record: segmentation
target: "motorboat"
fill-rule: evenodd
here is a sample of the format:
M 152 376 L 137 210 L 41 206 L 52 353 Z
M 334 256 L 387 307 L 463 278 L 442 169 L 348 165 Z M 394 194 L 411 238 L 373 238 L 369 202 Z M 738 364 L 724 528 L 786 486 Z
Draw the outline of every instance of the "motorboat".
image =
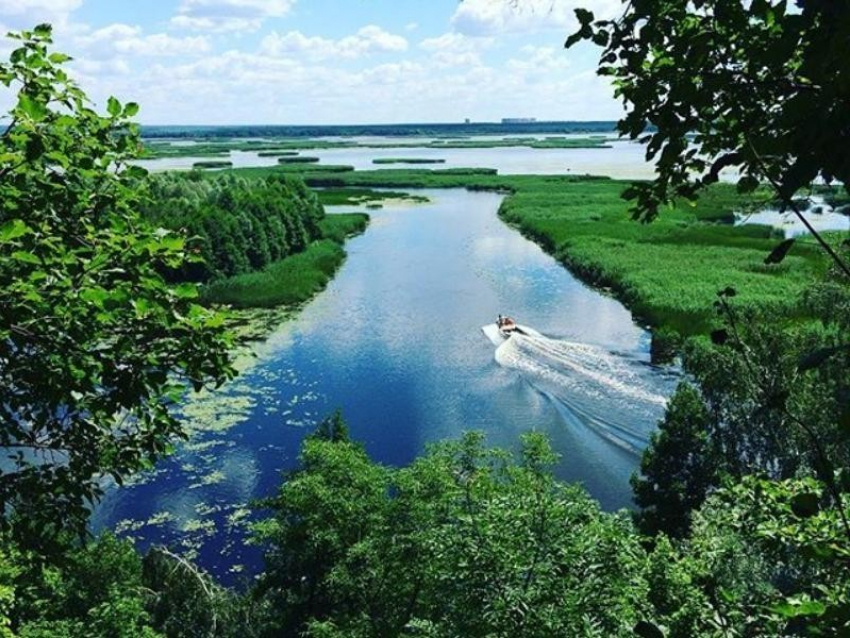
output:
M 529 326 L 518 324 L 514 319 L 500 315 L 497 320 L 482 327 L 482 331 L 495 346 L 500 346 L 516 335 L 520 335 L 531 338 L 542 338 L 543 335 Z

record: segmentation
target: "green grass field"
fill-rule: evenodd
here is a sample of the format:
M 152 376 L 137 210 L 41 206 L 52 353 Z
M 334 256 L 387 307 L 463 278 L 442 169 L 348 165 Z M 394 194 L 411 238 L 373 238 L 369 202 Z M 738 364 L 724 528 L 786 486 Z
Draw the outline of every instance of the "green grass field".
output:
M 717 291 L 730 286 L 738 290 L 737 304 L 795 311 L 800 294 L 824 269 L 827 264 L 820 251 L 811 244 L 799 243 L 782 265 L 765 265 L 764 259 L 781 239 L 772 228 L 764 226 L 735 226 L 706 220 L 726 219 L 737 207 L 746 205 L 730 186 L 717 186 L 693 208 L 686 204 L 666 211 L 652 224 L 641 224 L 631 220 L 625 203 L 619 197 L 623 185 L 613 181 L 577 182 L 557 190 L 538 188 L 533 183 L 519 188 L 501 205 L 500 216 L 543 246 L 585 281 L 612 289 L 637 316 L 654 326 L 671 328 L 684 336 L 706 332 L 716 323 L 713 308 Z
M 320 224 L 325 238 L 311 244 L 306 250 L 271 264 L 265 270 L 242 275 L 211 283 L 202 289 L 202 298 L 205 303 L 230 305 L 236 308 L 267 308 L 279 306 L 295 306 L 306 302 L 325 287 L 342 264 L 346 255 L 342 245 L 348 237 L 363 232 L 368 224 L 368 216 L 361 213 L 327 215 Z

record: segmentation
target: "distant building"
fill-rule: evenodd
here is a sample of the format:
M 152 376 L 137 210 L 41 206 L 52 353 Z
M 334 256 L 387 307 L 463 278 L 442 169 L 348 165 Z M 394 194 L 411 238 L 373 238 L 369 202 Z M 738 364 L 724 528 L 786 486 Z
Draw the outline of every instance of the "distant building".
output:
M 471 122 L 470 118 L 465 118 L 465 124 L 470 124 Z
M 504 118 L 501 120 L 503 124 L 519 124 L 534 123 L 537 121 L 536 118 Z

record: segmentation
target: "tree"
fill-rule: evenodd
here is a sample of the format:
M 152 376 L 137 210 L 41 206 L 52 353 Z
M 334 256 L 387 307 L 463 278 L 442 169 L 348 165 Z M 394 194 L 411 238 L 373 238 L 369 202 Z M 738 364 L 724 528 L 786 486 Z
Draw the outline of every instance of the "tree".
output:
M 276 497 L 267 503 L 271 516 L 255 526 L 256 539 L 267 547 L 266 569 L 254 593 L 268 613 L 263 636 L 303 635 L 345 638 L 414 635 L 447 638 L 455 636 L 633 636 L 632 627 L 650 608 L 646 598 L 645 567 L 648 559 L 627 516 L 603 513 L 579 487 L 561 484 L 551 475 L 556 456 L 540 434 L 525 435 L 518 457 L 484 447 L 482 434 L 467 434 L 461 441 L 439 443 L 405 469 L 386 468 L 369 460 L 362 446 L 326 433 L 304 439 L 300 468 L 281 487 Z
M 682 383 L 670 401 L 666 413 L 641 460 L 640 474 L 633 475 L 632 480 L 636 503 L 642 509 L 635 515 L 639 526 L 644 533 L 652 535 L 662 532 L 672 537 L 684 537 L 689 532 L 691 512 L 699 508 L 711 488 L 717 485 L 718 467 L 711 450 L 711 417 L 698 391 L 690 383 Z
M 588 38 L 603 48 L 598 74 L 611 78 L 629 113 L 617 124 L 620 133 L 647 144 L 647 160 L 656 160 L 657 178 L 631 186 L 624 196 L 635 201 L 634 217 L 649 221 L 657 215 L 661 205 L 678 197 L 694 199 L 701 188 L 718 180 L 721 169 L 737 166 L 741 176 L 737 185 L 741 192 L 753 192 L 761 182 L 768 182 L 784 204 L 802 220 L 848 278 L 850 268 L 829 243 L 814 232 L 793 196 L 819 178 L 846 186 L 850 181 L 850 58 L 847 54 L 847 42 L 850 37 L 850 3 L 825 0 L 798 0 L 796 10 L 785 0 L 703 0 L 696 2 L 638 0 L 628 3 L 620 19 L 596 21 L 590 11 L 578 9 L 581 29 L 567 40 L 567 47 Z M 790 240 L 771 256 L 778 261 L 790 249 Z
M 318 425 L 316 430 L 311 436 L 317 439 L 333 442 L 345 442 L 349 441 L 349 431 L 348 426 L 342 415 L 342 411 L 337 409 L 333 414 L 323 419 Z
M 207 176 L 199 172 L 184 174 L 163 174 L 151 176 L 148 181 L 150 196 L 144 204 L 142 213 L 147 220 L 175 231 L 183 230 L 191 237 L 189 248 L 203 257 L 203 264 L 190 263 L 189 267 L 170 274 L 173 279 L 205 282 L 211 280 L 264 269 L 269 264 L 303 250 L 312 242 L 323 237 L 319 222 L 324 216 L 324 210 L 314 194 L 305 188 L 301 181 L 291 177 L 271 177 L 263 180 L 251 181 L 231 175 Z
M 227 350 L 229 342 L 222 317 L 195 304 L 198 293 L 194 285 L 167 286 L 161 273 L 181 268 L 189 259 L 181 236 L 148 226 L 136 213 L 144 187 L 145 171 L 127 163 L 139 150 L 138 128 L 131 122 L 139 106 L 109 98 L 106 115 L 100 116 L 62 67 L 69 57 L 49 50 L 52 28 L 44 25 L 11 36 L 18 44 L 7 63 L 0 65 L 0 82 L 18 93 L 0 140 L 0 446 L 9 455 L 0 472 L 1 522 L 23 546 L 57 538 L 67 529 L 84 532 L 90 505 L 101 496 L 107 475 L 118 482 L 166 454 L 183 429 L 170 410 L 188 385 L 198 389 L 208 383 L 220 383 L 231 375 Z
M 165 638 L 151 627 L 151 618 L 145 608 L 149 590 L 142 581 L 142 560 L 131 544 L 108 534 L 85 546 L 74 548 L 63 556 L 61 564 L 45 566 L 36 556 L 25 552 L 18 557 L 19 569 L 15 615 L 15 633 L 22 638 Z M 14 547 L 3 538 L 6 549 Z

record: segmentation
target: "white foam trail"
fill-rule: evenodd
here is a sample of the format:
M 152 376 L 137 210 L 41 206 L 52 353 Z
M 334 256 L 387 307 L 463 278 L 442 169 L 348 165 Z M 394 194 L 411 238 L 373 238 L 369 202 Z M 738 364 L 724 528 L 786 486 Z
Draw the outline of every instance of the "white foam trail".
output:
M 482 328 L 497 348 L 494 357 L 501 366 L 515 370 L 536 389 L 553 401 L 563 417 L 565 409 L 571 417 L 564 420 L 579 422 L 614 444 L 638 454 L 648 441 L 649 434 L 663 414 L 672 385 L 671 379 L 642 362 L 612 353 L 604 349 L 588 345 L 546 338 L 535 331 L 525 328 L 526 334 L 515 334 L 506 340 L 494 325 Z

